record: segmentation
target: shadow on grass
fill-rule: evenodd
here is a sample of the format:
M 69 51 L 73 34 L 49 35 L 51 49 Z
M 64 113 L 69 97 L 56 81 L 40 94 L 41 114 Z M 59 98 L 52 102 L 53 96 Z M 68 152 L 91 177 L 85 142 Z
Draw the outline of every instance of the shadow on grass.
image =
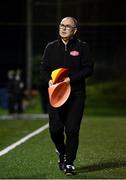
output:
M 91 165 L 87 166 L 82 166 L 77 168 L 77 173 L 83 173 L 88 172 L 101 170 L 108 169 L 118 168 L 125 167 L 126 165 L 126 161 L 117 161 L 113 162 L 107 162 L 96 164 Z

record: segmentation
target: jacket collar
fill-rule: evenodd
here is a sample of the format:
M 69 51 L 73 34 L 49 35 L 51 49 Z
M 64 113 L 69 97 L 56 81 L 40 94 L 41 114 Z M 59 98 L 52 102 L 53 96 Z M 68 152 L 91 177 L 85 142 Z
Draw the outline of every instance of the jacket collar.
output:
M 67 45 L 69 45 L 74 43 L 78 40 L 76 39 L 78 38 L 74 37 L 68 41 Z M 65 45 L 59 36 L 58 40 L 60 45 L 61 44 L 62 46 L 62 44 Z

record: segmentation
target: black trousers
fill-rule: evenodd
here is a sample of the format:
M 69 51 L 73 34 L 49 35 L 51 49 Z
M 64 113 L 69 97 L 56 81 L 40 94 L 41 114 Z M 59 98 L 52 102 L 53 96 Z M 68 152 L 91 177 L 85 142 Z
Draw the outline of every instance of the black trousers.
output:
M 69 164 L 73 164 L 73 163 L 76 158 L 77 151 L 79 142 L 79 134 L 80 126 L 83 114 L 85 101 L 85 97 L 83 92 L 75 92 L 77 93 L 72 93 L 69 98 L 65 104 L 58 108 L 54 108 L 50 106 L 49 107 L 49 127 L 51 138 L 55 145 L 57 150 L 62 154 L 66 154 L 66 163 Z

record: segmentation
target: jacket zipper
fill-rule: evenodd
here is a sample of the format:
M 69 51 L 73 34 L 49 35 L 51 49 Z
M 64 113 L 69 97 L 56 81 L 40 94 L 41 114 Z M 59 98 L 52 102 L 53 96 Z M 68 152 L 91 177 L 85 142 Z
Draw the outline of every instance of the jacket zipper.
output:
M 67 48 L 67 44 L 65 44 L 65 48 L 64 61 L 64 68 L 66 65 L 66 58 Z

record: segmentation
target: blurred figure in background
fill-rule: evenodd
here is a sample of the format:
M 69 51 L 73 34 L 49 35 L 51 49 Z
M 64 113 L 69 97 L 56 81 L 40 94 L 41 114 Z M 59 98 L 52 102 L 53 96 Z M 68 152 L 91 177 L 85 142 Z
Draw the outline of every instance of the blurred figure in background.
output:
M 8 89 L 9 95 L 8 104 L 8 108 L 9 114 L 19 113 L 23 113 L 23 103 L 24 91 L 23 93 L 24 89 L 24 83 L 22 81 L 21 77 L 21 73 L 20 69 L 18 69 L 14 72 L 15 71 L 10 71 L 8 74 Z
M 14 70 L 9 70 L 8 73 L 8 112 L 9 114 L 13 114 L 15 112 L 14 105 L 14 81 L 15 77 L 14 79 L 15 74 Z
M 23 93 L 24 89 L 24 84 L 21 78 L 21 70 L 19 69 L 18 68 L 15 74 L 14 87 L 14 95 L 15 95 L 14 99 L 15 103 L 14 101 L 15 105 L 15 112 L 18 113 L 23 113 L 23 103 L 24 91 Z

